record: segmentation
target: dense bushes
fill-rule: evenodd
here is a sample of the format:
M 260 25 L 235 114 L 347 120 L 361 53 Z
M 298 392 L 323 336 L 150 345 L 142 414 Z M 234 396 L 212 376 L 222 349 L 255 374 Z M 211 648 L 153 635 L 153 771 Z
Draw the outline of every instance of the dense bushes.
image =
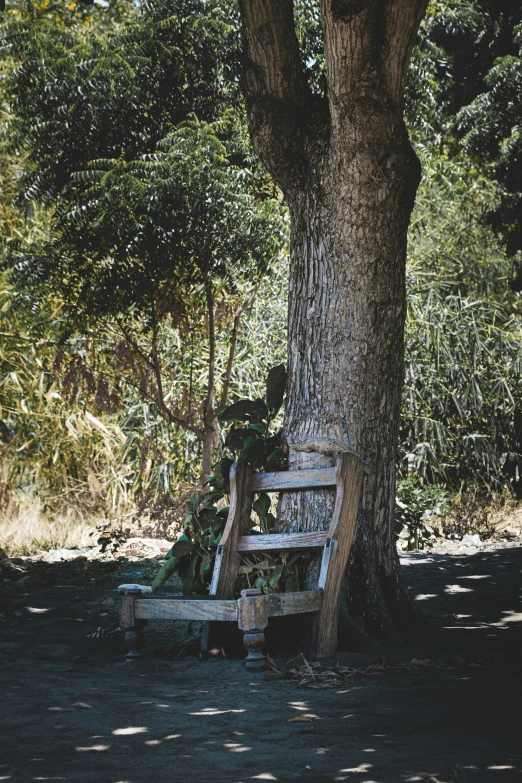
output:
M 113 219 L 112 203 L 123 209 L 137 187 L 153 216 L 147 223 L 140 211 L 131 211 L 131 221 L 114 220 L 110 233 L 102 220 L 98 225 L 111 253 L 119 235 L 124 233 L 122 262 L 135 264 L 128 237 L 143 241 L 145 224 L 154 240 L 151 246 L 160 272 L 166 265 L 156 242 L 163 206 L 157 186 L 147 191 L 145 173 L 131 162 L 157 149 L 157 144 L 190 110 L 184 76 L 179 72 L 172 105 L 160 105 L 154 90 L 164 90 L 164 43 L 173 32 L 173 22 L 164 23 L 169 2 L 158 5 L 160 39 L 151 34 L 143 43 L 132 30 L 133 71 L 118 59 L 113 71 L 126 89 L 110 91 L 111 102 L 126 101 L 130 128 L 112 127 L 106 115 L 107 97 L 90 84 L 99 135 L 86 141 L 77 133 L 78 161 L 67 159 L 68 186 L 58 216 L 34 201 L 24 222 L 13 203 L 21 170 L 27 196 L 36 188 L 51 199 L 63 174 L 55 154 L 71 133 L 61 124 L 60 99 L 81 128 L 82 91 L 68 94 L 63 83 L 77 76 L 73 60 L 85 50 L 97 56 L 81 66 L 91 77 L 106 78 L 113 61 L 100 56 L 104 45 L 84 41 L 77 45 L 68 23 L 55 44 L 63 49 L 64 59 L 53 65 L 59 77 L 49 116 L 57 148 L 42 149 L 46 127 L 14 122 L 19 149 L 11 147 L 0 168 L 2 232 L 11 246 L 11 277 L 2 276 L 0 370 L 0 449 L 4 486 L 52 498 L 71 488 L 105 513 L 139 497 L 152 497 L 198 479 L 201 445 L 196 436 L 162 417 L 156 394 L 140 395 L 141 375 L 121 349 L 121 336 L 107 326 L 85 333 L 63 328 L 63 301 L 49 293 L 37 306 L 19 289 L 15 297 L 13 282 L 25 278 L 23 264 L 36 245 L 53 239 L 51 226 L 59 215 L 62 225 L 74 226 L 72 209 L 87 195 L 96 217 L 102 183 L 108 206 L 101 217 Z M 433 18 L 429 14 L 410 80 L 409 114 L 417 107 L 414 132 L 424 172 L 411 225 L 408 268 L 408 317 L 406 327 L 406 364 L 399 468 L 400 502 L 412 511 L 416 524 L 442 498 L 476 483 L 489 494 L 505 487 L 520 495 L 522 462 L 521 338 L 519 297 L 510 290 L 512 263 L 484 219 L 501 201 L 497 187 L 460 151 L 447 158 L 446 149 L 457 150 L 455 123 L 447 121 L 452 109 L 450 65 L 441 41 L 428 38 Z M 261 394 L 268 368 L 284 360 L 286 339 L 286 260 L 282 255 L 275 260 L 239 330 L 230 381 L 231 400 Z M 208 375 L 207 323 L 202 315 L 197 331 L 170 312 L 155 331 L 161 355 L 165 398 L 174 411 L 187 409 L 201 416 Z M 215 2 L 210 28 L 192 27 L 192 54 L 199 52 L 203 41 L 207 57 L 192 75 L 200 115 L 209 119 L 234 103 L 238 85 L 226 86 L 227 73 L 215 70 L 213 63 L 222 51 L 212 37 L 224 31 L 229 49 L 236 31 L 219 16 Z M 244 145 L 233 149 L 230 133 L 223 148 L 256 208 L 277 190 L 260 174 L 252 152 Z M 250 288 L 250 279 L 228 301 L 216 306 L 215 378 L 223 378 L 232 328 L 232 307 Z M 33 71 L 17 71 L 18 101 L 1 96 L 3 117 L 9 119 L 31 104 L 33 82 L 45 84 L 44 62 L 32 62 Z M 149 357 L 152 343 L 129 308 L 122 323 Z M 114 158 L 112 165 L 91 170 L 82 156 L 90 145 L 88 154 Z M 301 31 L 310 52 L 314 53 L 314 29 L 303 24 Z M 235 108 L 234 133 L 245 136 L 240 106 Z M 23 153 L 23 133 L 29 133 L 33 158 L 28 162 Z M 61 257 L 65 293 L 72 283 L 65 275 L 69 257 Z M 150 104 L 151 118 L 141 111 L 136 95 Z M 316 92 L 321 92 L 321 57 L 317 58 Z M 122 37 L 103 54 L 116 58 Z M 85 239 L 85 232 L 77 230 L 70 247 Z M 402 508 L 397 518 L 408 525 L 408 512 Z M 233 225 L 226 225 L 225 240 L 231 239 Z M 49 108 L 42 93 L 37 108 Z M 102 133 L 107 121 L 114 136 Z M 104 269 L 104 253 L 95 269 Z M 2 65 L 7 75 L 15 63 Z M 235 69 L 233 55 L 226 68 Z M 96 281 L 87 273 L 85 285 Z M 190 296 L 201 296 L 200 285 Z M 194 163 L 194 154 L 182 159 Z M 278 200 L 269 201 L 278 212 Z

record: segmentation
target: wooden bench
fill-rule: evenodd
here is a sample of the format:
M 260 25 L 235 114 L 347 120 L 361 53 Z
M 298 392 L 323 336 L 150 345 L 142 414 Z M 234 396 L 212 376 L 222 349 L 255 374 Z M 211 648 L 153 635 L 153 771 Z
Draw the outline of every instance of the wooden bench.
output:
M 234 463 L 230 473 L 230 508 L 226 525 L 217 550 L 209 596 L 169 598 L 141 597 L 139 590 L 121 595 L 120 625 L 125 629 L 130 658 L 142 655 L 143 629 L 148 620 L 161 619 L 206 621 L 201 649 L 207 647 L 209 622 L 235 621 L 243 632 L 247 651 L 246 666 L 252 669 L 263 668 L 265 660 L 263 653 L 264 631 L 270 617 L 315 613 L 311 655 L 322 658 L 336 651 L 340 591 L 355 529 L 360 494 L 362 473 L 359 459 L 353 452 L 339 455 L 335 468 L 269 473 L 253 473 L 247 463 Z M 335 507 L 329 529 L 324 531 L 262 535 L 246 535 L 251 526 L 251 509 L 255 492 L 291 492 L 329 487 L 336 487 Z M 314 548 L 323 548 L 321 568 L 316 590 L 298 592 L 264 594 L 258 589 L 242 590 L 240 599 L 234 599 L 234 589 L 243 552 Z

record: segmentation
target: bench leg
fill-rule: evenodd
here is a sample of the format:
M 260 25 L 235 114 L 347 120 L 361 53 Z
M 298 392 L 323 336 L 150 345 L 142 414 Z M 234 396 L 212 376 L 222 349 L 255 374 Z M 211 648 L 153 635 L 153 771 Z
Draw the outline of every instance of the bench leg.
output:
M 266 664 L 266 660 L 263 652 L 263 648 L 265 643 L 264 629 L 252 629 L 244 632 L 243 641 L 247 652 L 247 656 L 245 663 L 247 669 L 259 671 L 264 669 Z
M 131 659 L 137 658 L 143 656 L 143 648 L 145 647 L 144 628 L 147 624 L 147 620 L 137 619 L 133 628 L 127 628 L 125 634 L 125 644 L 127 651 L 126 658 Z
M 238 602 L 238 624 L 244 635 L 243 640 L 248 653 L 245 663 L 248 670 L 261 670 L 265 668 L 265 657 L 263 653 L 263 648 L 265 643 L 264 630 L 268 624 L 268 614 L 269 602 L 268 595 L 263 595 L 260 590 L 254 588 L 241 591 L 241 597 Z
M 143 649 L 145 645 L 143 629 L 147 624 L 147 620 L 135 618 L 135 596 L 142 593 L 131 594 L 127 593 L 120 596 L 120 626 L 125 629 L 125 645 L 127 652 L 127 659 L 133 659 L 143 656 Z

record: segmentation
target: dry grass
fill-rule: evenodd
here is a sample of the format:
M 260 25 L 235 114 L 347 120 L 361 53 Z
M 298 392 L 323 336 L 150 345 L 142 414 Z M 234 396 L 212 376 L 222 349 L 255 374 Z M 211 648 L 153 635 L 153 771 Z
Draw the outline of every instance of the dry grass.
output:
M 514 501 L 505 504 L 505 508 L 492 508 L 491 514 L 492 522 L 494 526 L 496 535 L 501 535 L 505 533 L 513 533 L 522 537 L 522 503 Z
M 95 544 L 96 536 L 91 535 L 95 530 L 96 525 L 102 521 L 78 507 L 71 507 L 52 514 L 44 510 L 42 503 L 37 499 L 17 505 L 11 503 L 8 508 L 0 513 L 0 548 L 8 556 L 32 555 L 40 551 L 64 547 L 72 548 Z

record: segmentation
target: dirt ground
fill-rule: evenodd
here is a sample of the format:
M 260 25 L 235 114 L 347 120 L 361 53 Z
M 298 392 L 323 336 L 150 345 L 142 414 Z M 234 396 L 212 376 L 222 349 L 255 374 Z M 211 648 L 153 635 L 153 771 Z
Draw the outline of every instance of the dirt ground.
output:
M 404 553 L 402 557 L 411 588 L 434 628 L 433 635 L 399 650 L 385 650 L 388 662 L 410 662 L 413 658 L 433 661 L 409 669 L 348 677 L 341 685 L 325 688 L 300 685 L 298 680 L 266 680 L 263 674 L 248 673 L 239 659 L 203 662 L 187 656 L 166 660 L 165 649 L 169 641 L 186 629 L 152 622 L 147 630 L 148 655 L 132 663 L 124 659 L 122 639 L 86 639 L 98 626 L 111 627 L 117 623 L 117 600 L 111 588 L 123 579 L 117 569 L 77 577 L 73 564 L 43 564 L 22 585 L 4 581 L 0 609 L 0 675 L 2 686 L 0 741 L 0 781 L 60 781 L 98 783 L 154 783 L 278 781 L 373 783 L 500 783 L 522 781 L 521 660 L 522 624 L 521 583 L 522 539 L 484 547 L 441 545 L 427 552 Z M 369 664 L 375 654 L 340 653 L 332 662 L 360 669 Z M 123 578 L 137 582 L 135 573 Z

